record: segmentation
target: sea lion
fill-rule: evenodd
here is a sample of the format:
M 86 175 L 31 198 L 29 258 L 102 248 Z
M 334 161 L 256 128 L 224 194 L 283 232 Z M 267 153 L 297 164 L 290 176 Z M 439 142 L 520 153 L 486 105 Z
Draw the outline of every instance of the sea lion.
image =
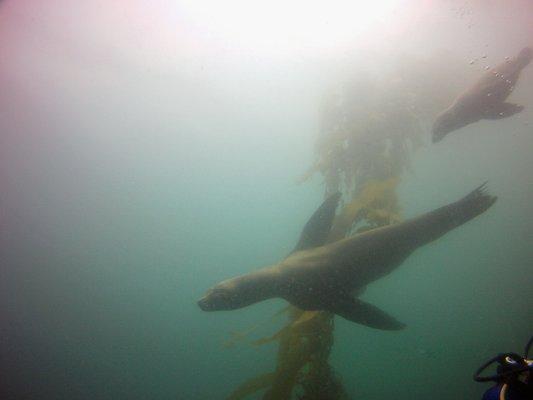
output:
M 324 241 L 330 228 L 338 198 L 338 194 L 328 198 L 307 224 L 301 237 L 314 238 L 310 240 L 303 239 L 293 253 L 279 263 L 248 274 L 223 281 L 212 288 L 197 303 L 203 311 L 214 311 L 238 309 L 270 298 L 279 297 L 304 310 L 320 310 L 329 311 L 356 323 L 383 330 L 401 330 L 405 325 L 378 308 L 357 298 L 366 285 L 388 274 L 401 264 L 417 248 L 437 239 L 449 231 L 463 224 L 485 211 L 496 201 L 496 197 L 487 195 L 484 184 L 460 200 L 410 220 L 370 230 L 320 247 L 312 246 Z
M 521 72 L 530 62 L 533 57 L 533 49 L 526 47 L 515 57 L 486 72 L 477 83 L 461 94 L 455 99 L 451 106 L 437 116 L 432 129 L 432 143 L 440 142 L 448 133 L 483 119 L 502 119 L 513 115 L 522 111 L 524 107 L 513 103 L 504 102 L 514 89 Z

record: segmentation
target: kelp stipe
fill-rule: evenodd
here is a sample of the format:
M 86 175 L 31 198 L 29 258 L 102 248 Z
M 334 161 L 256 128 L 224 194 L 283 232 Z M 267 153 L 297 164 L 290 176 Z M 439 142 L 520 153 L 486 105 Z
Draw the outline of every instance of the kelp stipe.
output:
M 406 92 L 396 85 L 397 80 L 391 80 L 388 85 L 362 85 L 374 93 L 368 98 L 378 99 L 374 102 L 360 102 L 361 93 L 351 93 L 361 89 L 361 85 L 350 84 L 338 87 L 325 97 L 322 110 L 320 135 L 316 143 L 314 163 L 300 179 L 300 184 L 307 181 L 318 172 L 324 180 L 326 198 L 341 191 L 344 205 L 334 220 L 327 242 L 334 242 L 354 233 L 358 233 L 401 221 L 401 213 L 397 192 L 402 174 L 410 168 L 410 155 L 422 144 L 423 122 L 421 116 L 428 114 L 428 107 L 438 108 L 441 104 L 428 104 L 423 93 Z M 263 400 L 348 400 L 348 396 L 328 360 L 334 341 L 334 321 L 333 314 L 321 311 L 303 311 L 291 305 L 287 325 L 269 337 L 256 340 L 252 344 L 259 345 L 278 341 L 279 345 L 275 370 L 246 381 L 230 395 L 229 400 L 242 399 L 264 389 Z M 443 103 L 447 97 L 445 90 L 435 103 Z M 404 87 L 418 87 L 408 83 L 410 76 L 404 76 Z

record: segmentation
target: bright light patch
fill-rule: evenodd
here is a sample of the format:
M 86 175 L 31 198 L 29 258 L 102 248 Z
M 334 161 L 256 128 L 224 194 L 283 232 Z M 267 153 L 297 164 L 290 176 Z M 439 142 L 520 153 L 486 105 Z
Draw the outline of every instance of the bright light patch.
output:
M 255 1 L 251 0 L 187 0 L 181 4 L 180 13 L 192 25 L 195 32 L 225 46 L 250 49 L 263 52 L 279 53 L 314 51 L 336 48 L 367 40 L 370 35 L 390 29 L 391 18 L 400 0 L 375 0 L 371 1 L 345 0 L 318 1 L 286 0 Z

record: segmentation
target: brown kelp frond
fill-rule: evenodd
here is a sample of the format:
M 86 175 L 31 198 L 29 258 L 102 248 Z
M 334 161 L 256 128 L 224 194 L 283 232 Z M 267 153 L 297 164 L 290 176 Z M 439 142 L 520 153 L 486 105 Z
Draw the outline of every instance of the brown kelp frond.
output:
M 295 183 L 296 185 L 300 185 L 306 182 L 311 179 L 314 175 L 322 169 L 322 164 L 321 160 L 315 160 L 315 162 L 300 176 L 295 179 Z
M 230 332 L 230 337 L 225 340 L 221 343 L 224 348 L 231 348 L 235 346 L 240 342 L 244 342 L 247 336 L 250 332 L 250 330 L 246 330 L 248 331 L 239 332 L 233 331 L 235 332 Z
M 327 362 L 330 348 L 333 342 L 333 314 L 319 311 L 304 311 L 292 306 L 283 311 L 289 313 L 289 321 L 287 325 L 270 337 L 259 339 L 251 343 L 258 346 L 279 340 L 278 360 L 276 371 L 271 374 L 266 374 L 249 380 L 242 385 L 233 393 L 229 399 L 241 399 L 256 392 L 261 389 L 268 388 L 264 395 L 263 399 L 270 400 L 289 400 L 295 387 L 309 381 L 308 374 L 318 377 L 317 370 L 326 370 L 330 368 Z
M 364 184 L 358 194 L 354 197 L 352 201 L 345 206 L 342 211 L 336 218 L 328 239 L 330 243 L 344 238 L 357 224 L 365 219 L 372 222 L 372 225 L 379 226 L 389 223 L 397 222 L 399 219 L 399 210 L 396 193 L 396 188 L 399 182 L 399 177 L 391 177 L 381 181 L 375 180 L 370 180 Z
M 285 314 L 290 312 L 291 308 L 293 308 L 290 304 L 289 306 L 284 307 L 277 312 L 269 318 L 261 322 L 254 325 L 243 331 L 236 331 L 230 332 L 230 337 L 224 341 L 223 340 L 222 346 L 225 348 L 231 348 L 238 344 L 246 341 L 247 337 L 255 331 L 262 326 L 275 320 L 279 317 Z
M 410 153 L 420 145 L 424 130 L 419 115 L 416 111 L 420 98 L 406 88 L 405 81 L 401 75 L 402 71 L 397 71 L 397 75 L 384 79 L 380 78 L 374 80 L 369 76 L 351 82 L 335 89 L 323 99 L 320 130 L 315 149 L 315 162 L 306 177 L 310 176 L 318 170 L 324 177 L 327 195 L 336 191 L 341 191 L 347 194 L 352 193 L 356 187 L 371 179 L 383 180 L 391 176 L 398 176 L 410 167 Z M 363 103 L 360 98 L 366 98 Z
M 344 206 L 334 220 L 327 242 L 334 242 L 352 234 L 401 221 L 397 189 L 402 174 L 409 170 L 411 155 L 423 142 L 422 137 L 433 114 L 449 101 L 448 96 L 457 91 L 447 87 L 448 82 L 454 81 L 452 71 L 444 70 L 440 61 L 399 59 L 390 76 L 375 76 L 358 71 L 352 78 L 339 81 L 323 98 L 313 163 L 299 179 L 298 183 L 308 182 L 315 174 L 320 174 L 324 181 L 324 198 L 341 191 Z M 288 311 L 288 323 L 271 336 L 255 340 L 253 344 L 257 346 L 277 341 L 279 345 L 275 371 L 248 381 L 237 390 L 231 400 L 241 399 L 266 387 L 262 400 L 348 400 L 348 396 L 328 361 L 333 343 L 334 318 L 332 314 L 321 311 L 305 311 L 291 306 Z M 233 335 L 240 342 L 252 329 L 241 335 Z M 435 76 L 447 79 L 438 79 L 441 85 L 434 86 Z
M 252 341 L 252 345 L 256 346 L 260 346 L 266 344 L 279 340 L 286 332 L 288 328 L 289 327 L 284 327 L 271 336 L 270 337 L 262 338 Z
M 332 343 L 333 323 L 333 315 L 325 312 L 307 312 L 299 310 L 299 316 L 292 321 L 280 339 L 280 343 L 276 373 L 276 377 L 273 384 L 263 397 L 264 400 L 289 400 L 296 385 L 307 380 L 306 375 L 312 368 L 303 369 L 314 360 L 327 363 L 327 358 L 318 356 L 326 350 L 328 354 Z
M 296 317 L 280 330 L 268 337 L 262 338 L 252 341 L 252 345 L 258 346 L 270 343 L 281 339 L 284 334 L 293 334 L 297 332 L 302 335 L 312 333 L 316 330 L 316 326 L 320 326 L 320 319 L 325 319 L 325 313 L 320 311 L 303 311 L 293 307 L 295 309 L 294 314 Z
M 292 306 L 289 310 L 289 324 L 269 338 L 257 340 L 257 344 L 265 344 L 279 339 L 278 361 L 273 382 L 264 395 L 263 400 L 290 400 L 296 389 L 302 392 L 301 399 L 316 400 L 332 399 L 339 400 L 349 399 L 339 381 L 334 375 L 328 361 L 333 341 L 333 314 L 321 311 L 305 311 Z M 383 180 L 372 179 L 366 182 L 351 202 L 345 206 L 335 220 L 329 242 L 340 239 L 347 235 L 358 221 L 367 223 L 371 228 L 398 220 L 399 216 L 396 194 L 396 188 L 400 179 L 394 176 Z
M 399 222 L 401 218 L 399 214 L 384 208 L 380 209 L 375 209 L 369 210 L 366 218 L 375 222 L 377 226 L 381 226 L 395 223 Z
M 301 327 L 308 323 L 312 323 L 313 319 L 321 317 L 320 313 L 322 313 L 319 311 L 304 311 L 299 317 L 297 320 L 292 323 L 293 329 L 305 329 Z

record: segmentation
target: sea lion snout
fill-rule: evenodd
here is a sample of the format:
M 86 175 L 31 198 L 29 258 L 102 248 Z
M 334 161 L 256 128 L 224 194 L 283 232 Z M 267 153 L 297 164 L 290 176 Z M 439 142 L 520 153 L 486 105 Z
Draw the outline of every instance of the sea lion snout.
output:
M 243 307 L 246 303 L 246 299 L 242 290 L 239 290 L 239 286 L 237 283 L 237 279 L 231 279 L 220 283 L 207 291 L 207 292 L 197 303 L 200 308 L 204 311 L 214 311 L 231 310 Z
M 197 302 L 198 306 L 204 311 L 213 311 L 213 309 L 210 305 L 208 301 L 207 296 L 204 296 Z
M 216 311 L 221 310 L 226 308 L 224 303 L 226 303 L 220 293 L 211 288 L 204 296 L 197 301 L 197 305 L 199 306 L 201 310 L 206 311 Z

